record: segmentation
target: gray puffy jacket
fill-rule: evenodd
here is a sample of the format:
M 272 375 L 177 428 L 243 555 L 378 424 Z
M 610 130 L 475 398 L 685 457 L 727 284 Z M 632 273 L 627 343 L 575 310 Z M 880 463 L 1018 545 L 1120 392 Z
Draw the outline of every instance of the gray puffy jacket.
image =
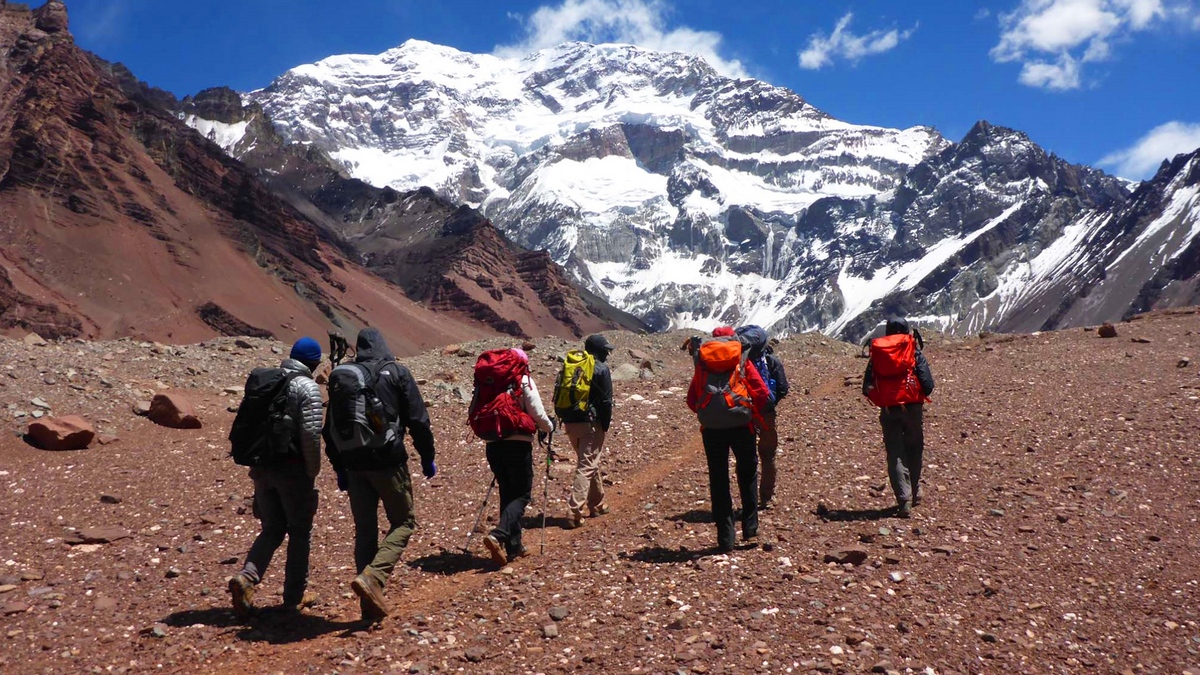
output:
M 281 368 L 302 375 L 291 380 L 288 391 L 288 404 L 299 423 L 296 429 L 297 437 L 292 441 L 299 447 L 308 475 L 314 479 L 320 472 L 320 446 L 323 421 L 323 401 L 320 387 L 312 378 L 312 372 L 307 366 L 293 359 L 286 359 L 281 364 Z

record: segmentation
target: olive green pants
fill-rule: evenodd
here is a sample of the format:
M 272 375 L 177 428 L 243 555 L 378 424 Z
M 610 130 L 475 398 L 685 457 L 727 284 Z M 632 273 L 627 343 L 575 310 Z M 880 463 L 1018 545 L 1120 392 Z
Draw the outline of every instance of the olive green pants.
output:
M 383 586 L 399 561 L 416 527 L 411 479 L 407 463 L 393 468 L 347 471 L 350 504 L 355 526 L 355 560 L 358 573 L 370 575 Z M 390 525 L 382 543 L 379 540 L 378 507 L 381 502 Z

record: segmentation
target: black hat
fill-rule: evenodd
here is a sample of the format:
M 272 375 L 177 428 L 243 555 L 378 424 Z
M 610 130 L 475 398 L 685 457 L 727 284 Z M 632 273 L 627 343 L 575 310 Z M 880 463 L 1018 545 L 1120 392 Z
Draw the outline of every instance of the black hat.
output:
M 586 351 L 595 355 L 604 354 L 606 355 L 616 350 L 615 346 L 607 340 L 605 336 L 598 334 L 590 336 L 585 340 L 584 345 Z

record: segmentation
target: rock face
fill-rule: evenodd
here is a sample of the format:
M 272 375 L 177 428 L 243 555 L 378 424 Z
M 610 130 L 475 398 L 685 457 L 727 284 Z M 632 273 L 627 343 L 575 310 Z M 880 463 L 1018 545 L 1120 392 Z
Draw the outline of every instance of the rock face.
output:
M 412 41 L 376 57 L 335 57 L 291 70 L 248 98 L 276 122 L 278 134 L 316 149 L 358 179 L 403 190 L 426 186 L 454 202 L 477 205 L 513 242 L 545 251 L 597 294 L 657 329 L 755 323 L 777 332 L 820 330 L 856 341 L 889 312 L 924 317 L 925 326 L 965 335 L 983 330 L 1026 331 L 1118 319 L 1132 311 L 1200 301 L 1197 225 L 1196 157 L 1170 161 L 1155 179 L 1138 188 L 1091 168 L 1067 164 L 1019 132 L 980 122 L 957 144 L 927 128 L 885 129 L 847 124 L 822 113 L 794 92 L 754 80 L 724 78 L 697 57 L 618 46 L 569 43 L 511 61 Z
M 279 330 L 282 340 L 337 328 L 350 333 L 368 322 L 384 330 L 399 353 L 411 353 L 426 345 L 477 338 L 492 331 L 432 313 L 396 293 L 394 287 L 356 265 L 357 256 L 337 235 L 276 194 L 249 170 L 161 105 L 175 97 L 139 83 L 127 69 L 95 59 L 73 43 L 63 2 L 51 1 L 32 13 L 9 4 L 0 14 L 0 243 L 6 255 L 0 260 L 0 334 L 19 335 L 34 331 L 47 338 L 132 335 L 172 342 L 200 341 L 218 334 L 210 313 L 197 310 L 210 303 L 265 335 Z M 143 288 L 142 280 L 153 280 L 154 289 Z M 217 104 L 207 104 L 196 109 L 216 110 Z
M 152 399 L 148 415 L 150 420 L 161 426 L 179 429 L 200 429 L 202 425 L 190 401 L 181 395 L 175 394 L 158 394 Z
M 44 419 L 31 423 L 28 429 L 28 435 L 36 446 L 46 450 L 63 451 L 86 449 L 96 436 L 93 426 L 81 417 L 72 415 L 61 417 Z

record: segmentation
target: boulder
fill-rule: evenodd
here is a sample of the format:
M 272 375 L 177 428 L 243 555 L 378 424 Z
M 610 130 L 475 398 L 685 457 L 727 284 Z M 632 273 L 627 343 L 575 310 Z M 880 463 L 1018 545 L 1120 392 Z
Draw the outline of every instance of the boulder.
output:
M 535 350 L 537 346 L 534 342 L 527 340 L 522 343 L 522 350 L 526 352 L 530 352 Z
M 629 363 L 624 363 L 612 370 L 612 379 L 615 381 L 629 381 L 638 379 L 640 375 L 641 371 L 637 366 Z
M 1102 338 L 1114 338 L 1118 336 L 1117 330 L 1113 324 L 1107 322 L 1099 327 L 1097 334 Z
M 29 333 L 22 341 L 28 346 L 45 346 L 48 344 L 46 340 L 36 333 Z
M 452 356 L 458 354 L 462 349 L 461 345 L 452 344 L 447 346 L 443 348 L 442 353 L 443 356 Z
M 37 28 L 47 33 L 53 34 L 67 31 L 69 27 L 69 20 L 66 5 L 60 0 L 50 0 L 46 4 L 34 11 Z
M 151 402 L 147 401 L 139 401 L 132 406 L 132 412 L 136 415 L 145 417 L 149 415 L 151 407 Z
M 635 349 L 629 349 L 628 352 L 631 359 L 638 362 L 645 362 L 650 360 L 649 355 L 643 351 Z
M 47 450 L 61 451 L 86 449 L 96 436 L 95 431 L 91 424 L 79 416 L 70 415 L 62 417 L 41 419 L 30 424 L 28 430 L 28 436 L 37 447 Z
M 151 402 L 148 417 L 155 423 L 164 427 L 180 429 L 200 429 L 202 425 L 196 414 L 190 401 L 178 394 L 157 394 Z

